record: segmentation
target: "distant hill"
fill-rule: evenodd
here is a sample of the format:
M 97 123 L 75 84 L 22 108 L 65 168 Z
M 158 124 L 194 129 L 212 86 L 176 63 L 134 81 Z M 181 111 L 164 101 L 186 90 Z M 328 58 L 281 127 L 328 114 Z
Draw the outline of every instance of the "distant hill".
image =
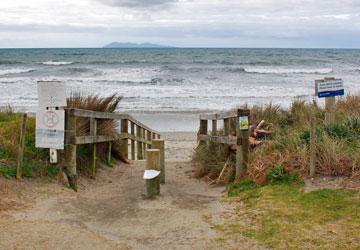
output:
M 171 46 L 167 46 L 155 44 L 149 43 L 124 43 L 115 42 L 108 44 L 103 47 L 104 48 L 172 48 Z

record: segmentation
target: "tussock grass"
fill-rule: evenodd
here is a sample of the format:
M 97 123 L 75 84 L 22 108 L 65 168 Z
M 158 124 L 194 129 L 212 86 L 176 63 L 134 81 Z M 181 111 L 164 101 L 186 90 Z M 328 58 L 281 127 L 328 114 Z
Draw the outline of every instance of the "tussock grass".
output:
M 263 145 L 251 150 L 249 157 L 249 162 L 247 172 L 244 178 L 249 178 L 253 180 L 258 184 L 264 184 L 268 182 L 268 173 L 275 167 L 280 165 L 289 173 L 295 172 L 302 178 L 307 178 L 309 170 L 310 117 L 315 116 L 317 123 L 317 137 L 318 142 L 316 148 L 317 157 L 316 166 L 316 173 L 322 175 L 360 177 L 360 96 L 348 96 L 337 100 L 337 108 L 336 123 L 328 126 L 324 126 L 325 110 L 315 103 L 307 103 L 301 100 L 294 100 L 289 109 L 286 109 L 272 104 L 250 107 L 252 124 L 256 125 L 262 120 L 267 121 L 267 126 L 272 128 L 273 133 L 271 137 L 267 139 Z M 193 157 L 199 172 L 203 176 L 210 172 L 212 176 L 218 175 L 221 170 L 219 167 L 223 161 L 224 156 L 219 160 L 214 159 L 219 153 L 217 147 L 208 147 L 204 149 L 196 150 Z M 214 167 L 210 165 L 216 161 L 221 162 Z

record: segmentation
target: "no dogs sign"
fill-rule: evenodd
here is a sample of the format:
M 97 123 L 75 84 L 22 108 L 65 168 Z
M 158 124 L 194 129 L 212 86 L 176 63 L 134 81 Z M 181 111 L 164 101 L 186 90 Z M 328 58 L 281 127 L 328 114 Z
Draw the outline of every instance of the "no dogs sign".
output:
M 65 128 L 64 124 L 65 118 L 65 114 L 64 110 L 51 110 L 53 111 L 45 110 L 41 110 L 41 109 L 37 111 L 36 118 L 36 147 L 43 148 L 64 149 L 64 138 Z
M 38 83 L 39 108 L 36 114 L 36 147 L 40 148 L 59 149 L 64 149 L 65 123 L 65 112 L 62 108 L 66 105 L 66 87 L 64 83 L 56 81 L 42 81 Z

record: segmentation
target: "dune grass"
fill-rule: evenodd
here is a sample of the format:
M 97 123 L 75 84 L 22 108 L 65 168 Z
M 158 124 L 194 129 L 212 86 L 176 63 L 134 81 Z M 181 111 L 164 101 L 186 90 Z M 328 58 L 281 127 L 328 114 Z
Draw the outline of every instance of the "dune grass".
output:
M 316 166 L 316 174 L 321 175 L 360 177 L 360 96 L 348 96 L 337 100 L 337 111 L 335 124 L 329 125 L 324 125 L 325 110 L 317 105 L 317 103 L 308 103 L 295 99 L 288 110 L 272 104 L 250 107 L 252 123 L 256 125 L 262 120 L 266 121 L 267 125 L 271 127 L 273 132 L 272 136 L 266 139 L 264 144 L 251 150 L 249 157 L 249 162 L 247 172 L 244 178 L 249 178 L 260 184 L 264 184 L 268 182 L 267 174 L 276 166 L 281 165 L 288 172 L 297 172 L 301 178 L 307 178 L 309 170 L 310 117 L 315 116 L 317 124 L 317 137 L 318 142 L 316 148 L 317 157 Z M 222 153 L 224 146 L 215 146 L 198 147 L 195 151 L 193 158 L 194 162 L 197 167 L 198 176 L 202 176 L 209 175 L 213 177 L 217 176 L 221 170 L 223 166 L 227 156 Z M 230 177 L 227 179 L 231 180 L 234 178 Z
M 360 193 L 343 190 L 322 189 L 306 193 L 302 191 L 303 184 L 298 181 L 279 181 L 275 184 L 260 186 L 251 180 L 247 179 L 230 186 L 227 200 L 237 204 L 234 211 L 235 217 L 221 224 L 217 224 L 213 226 L 228 238 L 240 237 L 265 247 L 275 249 L 360 249 Z
M 2 111 L 0 114 L 0 174 L 6 177 L 16 177 L 16 167 L 21 124 L 21 114 L 12 112 Z M 35 118 L 31 117 L 28 117 L 25 137 L 24 158 L 24 163 L 22 169 L 22 173 L 24 177 L 49 176 L 55 176 L 58 172 L 58 168 L 49 164 L 47 160 L 48 156 L 48 152 L 43 149 L 35 148 Z
M 21 119 L 21 114 L 14 112 L 10 105 L 0 110 L 0 174 L 6 177 L 16 177 L 16 164 L 18 152 L 18 147 L 20 135 Z M 46 176 L 53 177 L 58 174 L 62 164 L 52 165 L 49 162 L 49 154 L 47 149 L 35 148 L 35 117 L 28 117 L 27 122 L 25 139 L 24 162 L 22 170 L 23 177 L 35 177 Z M 118 107 L 121 98 L 115 94 L 107 97 L 101 97 L 96 95 L 86 96 L 75 93 L 67 101 L 69 107 L 104 112 L 114 112 Z M 78 146 L 78 157 L 77 161 L 80 172 L 84 174 L 90 173 L 89 169 L 91 148 L 87 145 Z M 98 120 L 97 133 L 100 135 L 111 135 L 116 133 L 115 129 L 117 125 L 113 122 L 108 120 Z M 83 118 L 77 118 L 77 135 L 87 135 L 90 129 L 89 124 L 89 119 Z M 104 162 L 107 157 L 107 145 L 99 143 L 97 147 L 99 163 Z M 117 149 L 118 145 L 115 143 L 112 150 L 113 156 L 119 158 L 120 154 Z M 60 158 L 63 157 L 61 150 L 60 152 Z

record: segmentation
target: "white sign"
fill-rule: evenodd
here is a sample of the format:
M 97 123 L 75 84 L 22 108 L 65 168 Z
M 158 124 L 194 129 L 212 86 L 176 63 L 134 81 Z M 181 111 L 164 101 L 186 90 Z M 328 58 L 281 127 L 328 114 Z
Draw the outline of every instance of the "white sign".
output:
M 158 175 L 159 177 L 160 171 L 154 170 L 145 170 L 144 174 L 143 179 L 147 180 L 148 179 L 153 179 L 157 177 Z
M 342 80 L 340 79 L 335 79 L 331 80 L 319 80 L 315 81 L 315 88 L 316 94 L 319 98 L 328 97 L 340 96 L 344 95 L 344 84 Z
M 66 84 L 62 82 L 58 81 L 39 81 L 37 85 L 38 91 L 39 108 L 40 107 L 64 107 L 67 105 L 66 100 Z
M 41 148 L 64 149 L 65 124 L 65 110 L 47 110 L 39 109 L 36 114 L 36 147 Z

